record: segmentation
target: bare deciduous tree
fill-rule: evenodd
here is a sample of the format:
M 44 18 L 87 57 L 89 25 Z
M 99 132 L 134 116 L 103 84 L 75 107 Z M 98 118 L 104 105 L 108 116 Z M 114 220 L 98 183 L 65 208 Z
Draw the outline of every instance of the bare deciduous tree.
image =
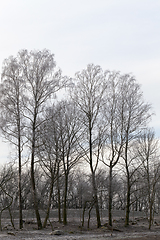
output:
M 22 215 L 22 209 L 21 178 L 22 152 L 23 148 L 24 130 L 23 101 L 24 81 L 22 77 L 22 68 L 21 70 L 19 55 L 16 57 L 18 58 L 10 57 L 3 62 L 2 83 L 0 87 L 0 101 L 1 117 L 0 115 L 1 128 L 3 135 L 8 141 L 16 146 L 17 150 L 18 159 L 19 165 L 19 224 L 20 230 L 23 226 Z
M 55 66 L 54 56 L 48 50 L 38 51 L 34 51 L 28 52 L 27 50 L 23 50 L 19 53 L 21 61 L 20 63 L 23 73 L 23 78 L 25 82 L 25 115 L 28 126 L 28 140 L 30 144 L 31 154 L 31 180 L 33 196 L 34 206 L 37 220 L 38 228 L 41 229 L 42 225 L 40 216 L 38 208 L 37 195 L 35 183 L 34 169 L 36 152 L 36 145 L 38 138 L 38 130 L 40 126 L 44 121 L 42 118 L 42 114 L 44 110 L 45 104 L 46 106 L 48 100 L 52 98 L 56 91 L 62 88 L 66 84 L 66 79 L 61 78 L 61 71 L 54 72 Z
M 101 223 L 99 209 L 97 193 L 97 189 L 96 185 L 95 174 L 98 164 L 99 158 L 99 151 L 102 145 L 101 146 L 100 132 L 98 128 L 99 123 L 101 125 L 102 116 L 101 115 L 103 103 L 104 94 L 107 87 L 107 80 L 110 76 L 109 72 L 104 73 L 100 67 L 92 64 L 87 66 L 87 69 L 77 73 L 75 77 L 75 83 L 74 81 L 75 86 L 72 92 L 72 97 L 76 104 L 80 112 L 80 119 L 83 124 L 84 134 L 84 138 L 83 143 L 80 143 L 81 147 L 84 151 L 86 160 L 89 164 L 92 176 L 93 198 L 95 203 L 97 220 L 97 227 L 101 227 Z M 96 154 L 92 151 L 96 149 Z
M 120 97 L 121 95 L 121 100 L 123 103 L 123 112 L 122 116 L 121 114 L 124 131 L 125 143 L 122 156 L 125 162 L 126 173 L 127 177 L 127 192 L 126 211 L 125 226 L 129 225 L 130 200 L 131 192 L 131 185 L 132 185 L 130 181 L 136 168 L 135 169 L 130 171 L 131 161 L 129 158 L 129 149 L 131 144 L 134 139 L 136 139 L 141 132 L 146 126 L 151 116 L 150 110 L 151 108 L 150 104 L 144 102 L 143 98 L 143 94 L 140 88 L 140 86 L 136 81 L 132 75 L 126 74 L 127 75 L 122 75 L 121 80 L 121 89 Z
M 108 197 L 108 211 L 109 225 L 112 226 L 112 211 L 113 189 L 112 183 L 113 179 L 113 170 L 117 164 L 120 159 L 125 141 L 124 136 L 124 105 L 123 101 L 121 97 L 121 87 L 120 74 L 117 72 L 113 72 L 109 80 L 108 85 L 104 107 L 104 116 L 106 127 L 106 140 L 103 144 L 102 158 L 102 162 L 108 167 L 109 167 L 109 176 Z
M 160 178 L 160 169 L 159 148 L 159 143 L 157 139 L 155 139 L 155 135 L 152 129 L 146 129 L 141 135 L 138 139 L 138 145 L 136 146 L 136 150 L 138 154 L 139 159 L 142 164 L 141 169 L 141 176 L 144 187 L 146 191 L 146 195 L 148 200 L 148 206 L 146 206 L 147 209 L 149 213 L 148 215 L 149 223 L 149 228 L 150 230 L 153 221 L 154 211 L 154 204 L 157 184 Z
M 13 198 L 15 197 L 13 194 L 14 190 L 16 196 L 17 189 L 15 188 L 17 180 L 16 177 L 17 172 L 15 170 L 11 164 L 8 165 L 4 165 L 0 173 L 0 194 L 1 198 L 0 203 L 0 230 L 2 230 L 2 226 L 1 221 L 3 211 L 8 210 L 10 218 L 11 223 L 13 228 L 15 228 L 14 226 L 13 217 L 11 209 L 13 202 Z
M 77 110 L 74 103 L 73 102 L 61 101 L 57 106 L 57 118 L 56 120 L 59 134 L 60 138 L 59 150 L 60 158 L 62 166 L 62 171 L 64 174 L 64 187 L 63 208 L 63 223 L 67 225 L 67 204 L 68 184 L 68 180 L 69 174 L 71 170 L 78 162 L 81 158 L 82 156 L 82 152 L 79 148 L 78 141 L 80 141 L 81 135 L 81 125 L 79 121 L 78 114 Z

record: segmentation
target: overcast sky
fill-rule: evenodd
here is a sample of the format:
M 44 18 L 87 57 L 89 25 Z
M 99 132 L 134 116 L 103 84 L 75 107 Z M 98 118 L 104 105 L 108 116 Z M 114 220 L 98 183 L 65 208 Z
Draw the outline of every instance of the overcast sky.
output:
M 0 68 L 1 70 L 3 60 L 11 55 L 16 55 L 18 51 L 24 48 L 30 50 L 36 49 L 41 50 L 46 48 L 55 54 L 55 58 L 58 67 L 62 69 L 64 75 L 73 77 L 74 73 L 85 68 L 87 64 L 92 63 L 100 65 L 105 70 L 116 70 L 125 73 L 132 73 L 140 84 L 144 94 L 145 101 L 151 103 L 156 114 L 153 118 L 151 124 L 154 128 L 158 137 L 160 137 L 160 40 L 160 0 L 83 0 L 79 1 L 75 0 L 0 0 Z M 0 143 L 0 162 L 4 162 L 10 151 L 6 144 Z

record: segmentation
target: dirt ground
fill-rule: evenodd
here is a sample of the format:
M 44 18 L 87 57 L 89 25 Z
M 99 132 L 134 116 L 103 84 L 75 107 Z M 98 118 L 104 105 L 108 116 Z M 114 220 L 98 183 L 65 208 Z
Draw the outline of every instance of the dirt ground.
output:
M 78 222 L 74 221 L 70 221 L 67 226 L 62 225 L 56 221 L 51 221 L 48 225 L 46 229 L 41 230 L 37 230 L 37 226 L 34 220 L 27 220 L 24 224 L 23 230 L 17 230 L 12 228 L 10 224 L 7 223 L 0 234 L 0 239 L 8 240 L 15 239 L 28 240 L 32 239 L 43 240 L 53 240 L 57 239 L 74 240 L 98 240 L 96 239 L 103 240 L 113 239 L 124 240 L 122 239 L 129 240 L 160 240 L 160 221 L 155 221 L 150 232 L 148 229 L 148 223 L 147 219 L 143 218 L 138 218 L 130 222 L 130 227 L 124 227 L 124 219 L 115 220 L 114 222 L 113 229 L 109 229 L 108 225 L 105 222 L 102 227 L 98 229 L 96 227 L 95 220 L 92 220 L 90 224 L 90 229 L 88 229 L 86 225 L 82 228 Z

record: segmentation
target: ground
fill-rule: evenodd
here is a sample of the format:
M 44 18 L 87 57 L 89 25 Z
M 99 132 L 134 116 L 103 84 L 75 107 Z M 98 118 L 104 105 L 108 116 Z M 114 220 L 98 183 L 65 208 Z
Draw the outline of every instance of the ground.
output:
M 151 230 L 148 230 L 148 220 L 144 217 L 134 217 L 130 222 L 129 227 L 124 227 L 124 218 L 119 216 L 114 220 L 113 225 L 113 230 L 109 228 L 105 218 L 102 219 L 102 227 L 97 229 L 96 226 L 96 221 L 95 217 L 92 217 L 90 223 L 90 229 L 87 228 L 87 218 L 86 220 L 83 229 L 80 222 L 76 215 L 73 216 L 73 212 L 68 219 L 68 223 L 66 227 L 62 224 L 58 223 L 57 219 L 51 218 L 46 228 L 42 230 L 37 230 L 36 222 L 34 218 L 26 218 L 23 230 L 18 230 L 18 221 L 17 219 L 14 220 L 15 226 L 17 229 L 13 229 L 9 222 L 9 219 L 2 219 L 3 225 L 3 229 L 0 233 L 0 239 L 7 240 L 17 239 L 26 240 L 36 239 L 39 240 L 52 240 L 56 239 L 75 240 L 98 240 L 96 239 L 103 240 L 113 239 L 124 240 L 122 239 L 129 240 L 160 240 L 160 220 L 158 216 L 156 218 L 153 225 Z

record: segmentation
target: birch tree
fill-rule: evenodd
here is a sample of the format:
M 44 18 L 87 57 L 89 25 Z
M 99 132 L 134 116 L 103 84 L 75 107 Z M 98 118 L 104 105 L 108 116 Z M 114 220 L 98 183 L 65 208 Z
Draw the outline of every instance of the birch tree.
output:
M 80 119 L 83 125 L 84 133 L 83 143 L 81 142 L 80 144 L 85 154 L 85 159 L 89 164 L 92 176 L 93 197 L 93 201 L 95 202 L 96 213 L 97 219 L 97 227 L 101 227 L 101 222 L 100 217 L 98 201 L 97 190 L 95 175 L 97 169 L 99 158 L 99 153 L 101 146 L 102 128 L 98 128 L 101 126 L 102 116 L 101 117 L 104 96 L 107 86 L 107 80 L 110 76 L 110 72 L 103 72 L 100 66 L 96 66 L 92 64 L 87 66 L 87 69 L 85 69 L 80 72 L 76 73 L 74 83 L 75 85 L 71 95 L 77 106 L 80 112 Z
M 28 132 L 28 137 L 29 145 L 31 152 L 31 181 L 33 197 L 35 212 L 37 220 L 38 229 L 42 229 L 42 224 L 39 212 L 38 206 L 34 172 L 37 143 L 39 134 L 39 128 L 41 124 L 46 120 L 42 116 L 44 109 L 49 101 L 49 100 L 53 100 L 53 97 L 57 91 L 63 87 L 66 83 L 66 78 L 62 78 L 60 70 L 55 72 L 55 67 L 56 65 L 54 59 L 54 55 L 47 50 L 39 51 L 34 51 L 28 52 L 27 50 L 23 50 L 18 54 L 20 55 L 22 71 L 23 71 L 23 78 L 25 81 L 25 97 L 26 95 L 25 104 L 25 117 L 27 122 Z
M 140 85 L 138 84 L 133 76 L 128 74 L 126 74 L 121 76 L 121 97 L 123 104 L 123 111 L 122 120 L 124 129 L 125 143 L 122 156 L 124 160 L 125 164 L 126 173 L 127 179 L 127 192 L 126 211 L 125 226 L 129 225 L 130 200 L 131 194 L 131 179 L 135 171 L 131 168 L 132 164 L 131 165 L 132 159 L 129 159 L 129 149 L 132 144 L 132 141 L 138 137 L 143 129 L 146 127 L 151 117 L 151 105 L 147 103 L 144 102 L 143 98 L 143 94 L 140 88 Z
M 69 175 L 74 166 L 78 163 L 82 156 L 82 151 L 79 147 L 78 142 L 81 138 L 82 140 L 81 129 L 81 124 L 78 117 L 78 112 L 76 108 L 74 103 L 70 101 L 62 101 L 57 104 L 56 109 L 57 115 L 56 113 L 57 118 L 55 120 L 57 124 L 56 124 L 60 139 L 59 140 L 59 144 L 58 148 L 61 165 L 61 171 L 63 172 L 64 176 L 64 185 L 63 206 L 63 223 L 67 225 L 67 203 L 68 189 L 68 185 Z
M 59 164 L 58 143 L 59 142 L 58 135 L 57 127 L 53 120 L 49 110 L 49 114 L 47 114 L 45 123 L 41 125 L 40 130 L 41 137 L 40 137 L 38 145 L 38 150 L 36 155 L 39 160 L 39 162 L 46 177 L 44 178 L 48 179 L 47 184 L 49 189 L 48 192 L 48 200 L 44 202 L 47 205 L 46 214 L 43 224 L 43 228 L 45 228 L 47 224 L 47 222 L 49 218 L 50 210 L 53 194 L 53 190 L 55 182 L 57 179 L 58 174 L 57 173 Z
M 113 72 L 109 80 L 107 93 L 105 98 L 104 111 L 104 116 L 103 114 L 106 124 L 106 132 L 105 134 L 107 135 L 106 140 L 103 144 L 102 152 L 101 157 L 102 155 L 102 161 L 109 169 L 108 193 L 108 213 L 109 225 L 112 226 L 112 212 L 113 190 L 113 171 L 120 159 L 125 141 L 124 132 L 124 124 L 123 120 L 124 116 L 124 104 L 120 96 L 121 95 L 120 86 L 121 86 L 120 81 L 120 74 L 117 72 Z
M 140 168 L 141 178 L 143 183 L 143 187 L 145 190 L 145 196 L 147 197 L 148 203 L 146 207 L 149 224 L 149 228 L 150 230 L 153 222 L 154 212 L 154 206 L 156 190 L 157 185 L 160 178 L 160 165 L 159 146 L 159 142 L 155 137 L 154 131 L 150 129 L 145 129 L 138 139 L 135 151 L 137 152 L 139 160 L 140 160 L 141 164 L 141 170 Z
M 19 55 L 15 58 L 12 56 L 4 61 L 2 71 L 2 82 L 0 86 L 0 107 L 1 111 L 0 116 L 0 122 L 2 133 L 6 140 L 8 141 L 17 148 L 17 153 L 19 165 L 19 184 L 18 182 L 19 188 L 19 229 L 23 228 L 22 213 L 22 205 L 21 182 L 21 173 L 22 157 L 22 153 L 24 142 L 24 126 L 25 128 L 23 112 L 24 110 L 23 104 L 24 98 L 23 92 L 24 90 L 24 81 L 22 77 L 22 70 L 20 64 L 20 60 Z

